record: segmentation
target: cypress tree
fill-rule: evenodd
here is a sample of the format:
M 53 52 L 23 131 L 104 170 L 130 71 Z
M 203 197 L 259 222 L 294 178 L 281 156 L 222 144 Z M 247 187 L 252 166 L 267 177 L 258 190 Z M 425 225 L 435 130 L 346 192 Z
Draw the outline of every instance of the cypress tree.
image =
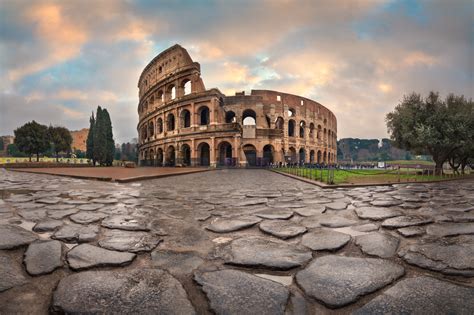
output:
M 107 143 L 106 138 L 106 133 L 104 117 L 102 107 L 98 106 L 96 114 L 96 121 L 94 133 L 94 140 L 93 144 L 94 148 L 94 156 L 96 160 L 101 166 L 105 164 L 106 158 Z
M 95 166 L 96 161 L 94 157 L 94 139 L 95 121 L 94 112 L 92 112 L 92 114 L 90 118 L 90 125 L 88 134 L 86 142 L 86 156 L 88 159 L 93 161 L 93 165 Z
M 104 162 L 107 166 L 111 166 L 113 162 L 115 153 L 115 145 L 113 137 L 112 126 L 109 113 L 108 113 L 107 109 L 104 108 L 102 112 L 103 124 L 106 142 L 104 154 Z

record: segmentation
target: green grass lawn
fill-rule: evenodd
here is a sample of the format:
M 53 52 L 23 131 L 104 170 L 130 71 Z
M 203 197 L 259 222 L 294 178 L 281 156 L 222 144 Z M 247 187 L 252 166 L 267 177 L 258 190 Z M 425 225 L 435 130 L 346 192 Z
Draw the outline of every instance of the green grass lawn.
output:
M 393 165 L 401 165 L 405 164 L 410 165 L 427 165 L 434 166 L 435 164 L 435 163 L 431 161 L 419 160 L 394 160 L 392 161 L 387 161 L 386 164 Z
M 357 184 L 380 183 L 389 183 L 423 181 L 433 181 L 442 180 L 448 178 L 452 178 L 452 176 L 417 175 L 416 171 L 412 169 L 401 169 L 399 174 L 398 170 L 380 170 L 376 169 L 352 170 L 333 170 L 333 175 L 327 170 L 323 170 L 304 168 L 280 168 L 276 170 L 287 173 L 327 183 L 332 180 L 327 176 L 333 176 L 333 184 Z

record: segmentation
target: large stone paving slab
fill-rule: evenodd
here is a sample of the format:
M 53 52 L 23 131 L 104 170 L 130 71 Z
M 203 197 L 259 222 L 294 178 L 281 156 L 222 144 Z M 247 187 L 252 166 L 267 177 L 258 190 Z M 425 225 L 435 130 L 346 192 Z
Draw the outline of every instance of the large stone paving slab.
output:
M 461 235 L 466 234 L 474 234 L 474 223 L 445 223 L 443 224 L 433 224 L 427 227 L 426 232 L 427 234 L 440 237 L 451 236 Z
M 110 314 L 195 314 L 194 310 L 183 287 L 176 279 L 166 272 L 158 269 L 133 269 L 135 270 L 111 271 L 90 271 L 82 272 L 65 277 L 60 282 L 54 294 L 52 307 L 54 311 L 62 313 L 77 314 L 105 313 Z
M 197 268 L 203 264 L 204 260 L 195 253 L 191 252 L 180 252 L 169 250 L 156 250 L 151 253 L 152 262 L 154 266 L 164 269 L 170 272 L 171 274 L 176 275 L 190 274 Z
M 211 224 L 205 227 L 208 230 L 218 233 L 226 233 L 240 230 L 251 227 L 263 220 L 256 217 L 249 216 L 249 217 L 225 218 L 218 218 L 212 221 Z
M 101 225 L 108 228 L 113 229 L 117 229 L 133 231 L 150 231 L 149 224 L 149 220 L 143 217 L 136 217 L 128 215 L 115 215 L 107 218 L 102 221 Z
M 99 227 L 95 225 L 90 225 L 86 226 L 77 224 L 70 223 L 72 224 L 64 225 L 58 230 L 53 234 L 52 238 L 66 242 L 79 243 L 85 242 L 89 242 L 95 240 L 99 231 Z
M 62 246 L 61 242 L 53 240 L 51 241 L 40 241 L 31 243 L 25 253 L 24 261 L 26 268 L 27 272 L 31 275 L 40 275 L 50 273 L 63 265 L 62 258 Z
M 124 266 L 130 264 L 136 256 L 136 254 L 109 250 L 88 244 L 81 244 L 71 249 L 67 254 L 67 260 L 70 267 L 75 270 L 80 270 L 94 267 L 115 266 Z
M 0 249 L 12 249 L 30 244 L 32 242 L 38 238 L 35 233 L 31 232 L 20 227 L 15 225 L 0 225 Z
M 386 220 L 382 222 L 382 227 L 389 228 L 400 228 L 405 227 L 422 225 L 427 224 L 433 222 L 433 219 L 425 216 L 412 215 L 410 216 L 400 216 L 387 219 Z
M 357 236 L 355 240 L 356 245 L 358 245 L 365 254 L 373 256 L 377 256 L 381 258 L 389 258 L 394 256 L 397 251 L 399 243 L 399 239 L 396 237 L 388 234 L 382 233 L 371 233 L 365 235 Z
M 336 250 L 341 248 L 347 244 L 350 241 L 351 237 L 350 235 L 330 230 L 322 229 L 318 229 L 306 234 L 302 238 L 301 244 L 313 250 Z
M 469 287 L 464 287 L 429 277 L 421 276 L 402 280 L 387 290 L 353 313 L 354 315 L 377 314 L 463 314 L 468 315 L 473 313 L 474 309 L 474 289 Z
M 238 265 L 254 267 L 261 267 L 273 269 L 280 269 L 285 270 L 300 266 L 308 261 L 312 258 L 311 251 L 303 247 L 281 241 L 271 240 L 267 238 L 259 237 L 250 237 L 246 238 L 242 238 L 232 241 L 230 245 L 230 256 L 225 259 L 227 263 Z
M 220 270 L 195 275 L 195 279 L 202 287 L 209 300 L 212 311 L 218 314 L 267 314 L 271 315 L 278 314 L 284 314 L 286 305 L 289 295 L 289 290 L 279 283 L 236 270 Z
M 28 282 L 27 278 L 23 274 L 21 265 L 5 254 L 0 251 L 0 292 L 10 289 L 10 288 L 22 285 Z
M 383 207 L 361 207 L 356 209 L 355 210 L 355 211 L 358 217 L 362 219 L 381 220 L 389 218 L 403 215 L 403 212 L 399 210 Z
M 331 255 L 317 258 L 303 270 L 298 272 L 296 276 L 297 283 L 301 286 L 307 295 L 320 301 L 332 308 L 338 308 L 344 306 L 357 300 L 362 296 L 380 289 L 401 277 L 404 273 L 404 268 L 398 264 L 385 260 L 373 258 L 365 258 L 347 257 Z
M 154 249 L 162 240 L 159 236 L 150 233 L 137 231 L 106 230 L 103 237 L 104 238 L 99 241 L 99 245 L 104 248 L 112 250 L 125 251 L 135 253 L 144 252 L 148 252 Z
M 302 234 L 307 231 L 306 227 L 300 225 L 290 221 L 282 220 L 269 220 L 263 222 L 259 224 L 259 228 L 264 232 L 279 238 L 284 239 L 288 239 Z
M 423 268 L 441 272 L 447 274 L 457 275 L 474 276 L 474 239 L 460 238 L 449 240 L 441 240 L 435 243 L 421 244 L 412 245 L 399 251 L 399 256 L 403 258 L 406 262 Z

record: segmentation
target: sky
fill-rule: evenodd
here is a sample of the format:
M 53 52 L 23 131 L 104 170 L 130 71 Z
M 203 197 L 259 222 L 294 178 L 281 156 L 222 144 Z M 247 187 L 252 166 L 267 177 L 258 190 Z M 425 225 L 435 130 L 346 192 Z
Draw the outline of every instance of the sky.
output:
M 44 124 L 61 125 L 73 130 L 88 128 L 90 114 L 99 105 L 108 109 L 111 116 L 115 141 L 126 142 L 137 136 L 138 78 L 144 67 L 160 52 L 177 43 L 187 49 L 193 59 L 201 64 L 201 74 L 207 89 L 216 87 L 229 96 L 239 90 L 268 89 L 304 96 L 319 102 L 334 112 L 338 121 L 338 137 L 379 138 L 388 137 L 384 118 L 408 93 L 415 92 L 425 95 L 433 89 L 445 97 L 450 92 L 473 98 L 474 46 L 474 2 L 469 0 L 400 0 L 317 0 L 303 1 L 257 0 L 223 1 L 81 0 L 56 1 L 42 0 L 0 0 L 0 135 L 13 134 L 14 129 L 32 119 Z

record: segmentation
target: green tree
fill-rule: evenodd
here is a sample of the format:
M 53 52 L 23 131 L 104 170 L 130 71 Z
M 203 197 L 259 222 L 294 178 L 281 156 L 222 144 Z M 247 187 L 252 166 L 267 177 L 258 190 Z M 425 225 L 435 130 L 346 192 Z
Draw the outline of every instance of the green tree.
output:
M 459 96 L 449 95 L 445 101 L 441 100 L 438 93 L 430 92 L 428 96 L 423 99 L 419 94 L 413 93 L 404 97 L 401 103 L 396 106 L 395 110 L 386 116 L 387 127 L 392 139 L 398 147 L 420 154 L 431 154 L 435 163 L 435 170 L 438 175 L 442 172 L 442 166 L 455 151 L 463 147 L 465 143 L 466 126 L 460 123 L 459 113 L 465 105 L 466 101 L 463 96 Z
M 104 165 L 106 154 L 107 141 L 106 140 L 106 132 L 105 128 L 103 112 L 102 108 L 99 105 L 96 112 L 96 118 L 95 122 L 93 146 L 94 158 L 101 166 Z
M 7 147 L 7 155 L 11 157 L 26 157 L 27 155 L 19 150 L 17 146 L 13 143 L 14 144 L 9 144 Z
M 0 151 L 3 151 L 4 147 L 4 141 L 2 137 L 0 137 Z
M 92 114 L 90 118 L 90 125 L 88 134 L 86 142 L 86 157 L 93 162 L 94 166 L 96 162 L 94 156 L 94 137 L 95 123 L 95 119 L 93 111 Z
M 107 110 L 107 109 L 104 108 L 102 112 L 103 126 L 105 134 L 106 144 L 105 153 L 104 164 L 110 167 L 113 163 L 115 152 L 115 143 L 113 137 L 112 126 L 110 116 Z
M 54 152 L 56 157 L 57 162 L 59 157 L 59 152 L 71 152 L 71 145 L 73 140 L 71 135 L 68 129 L 64 127 L 56 127 L 50 126 L 48 130 L 52 148 Z
M 15 139 L 15 143 L 19 150 L 25 153 L 29 156 L 30 162 L 32 154 L 36 154 L 36 158 L 39 162 L 39 154 L 45 152 L 49 147 L 49 142 L 48 127 L 44 125 L 39 124 L 34 120 L 31 122 L 29 122 L 22 126 L 14 130 Z

